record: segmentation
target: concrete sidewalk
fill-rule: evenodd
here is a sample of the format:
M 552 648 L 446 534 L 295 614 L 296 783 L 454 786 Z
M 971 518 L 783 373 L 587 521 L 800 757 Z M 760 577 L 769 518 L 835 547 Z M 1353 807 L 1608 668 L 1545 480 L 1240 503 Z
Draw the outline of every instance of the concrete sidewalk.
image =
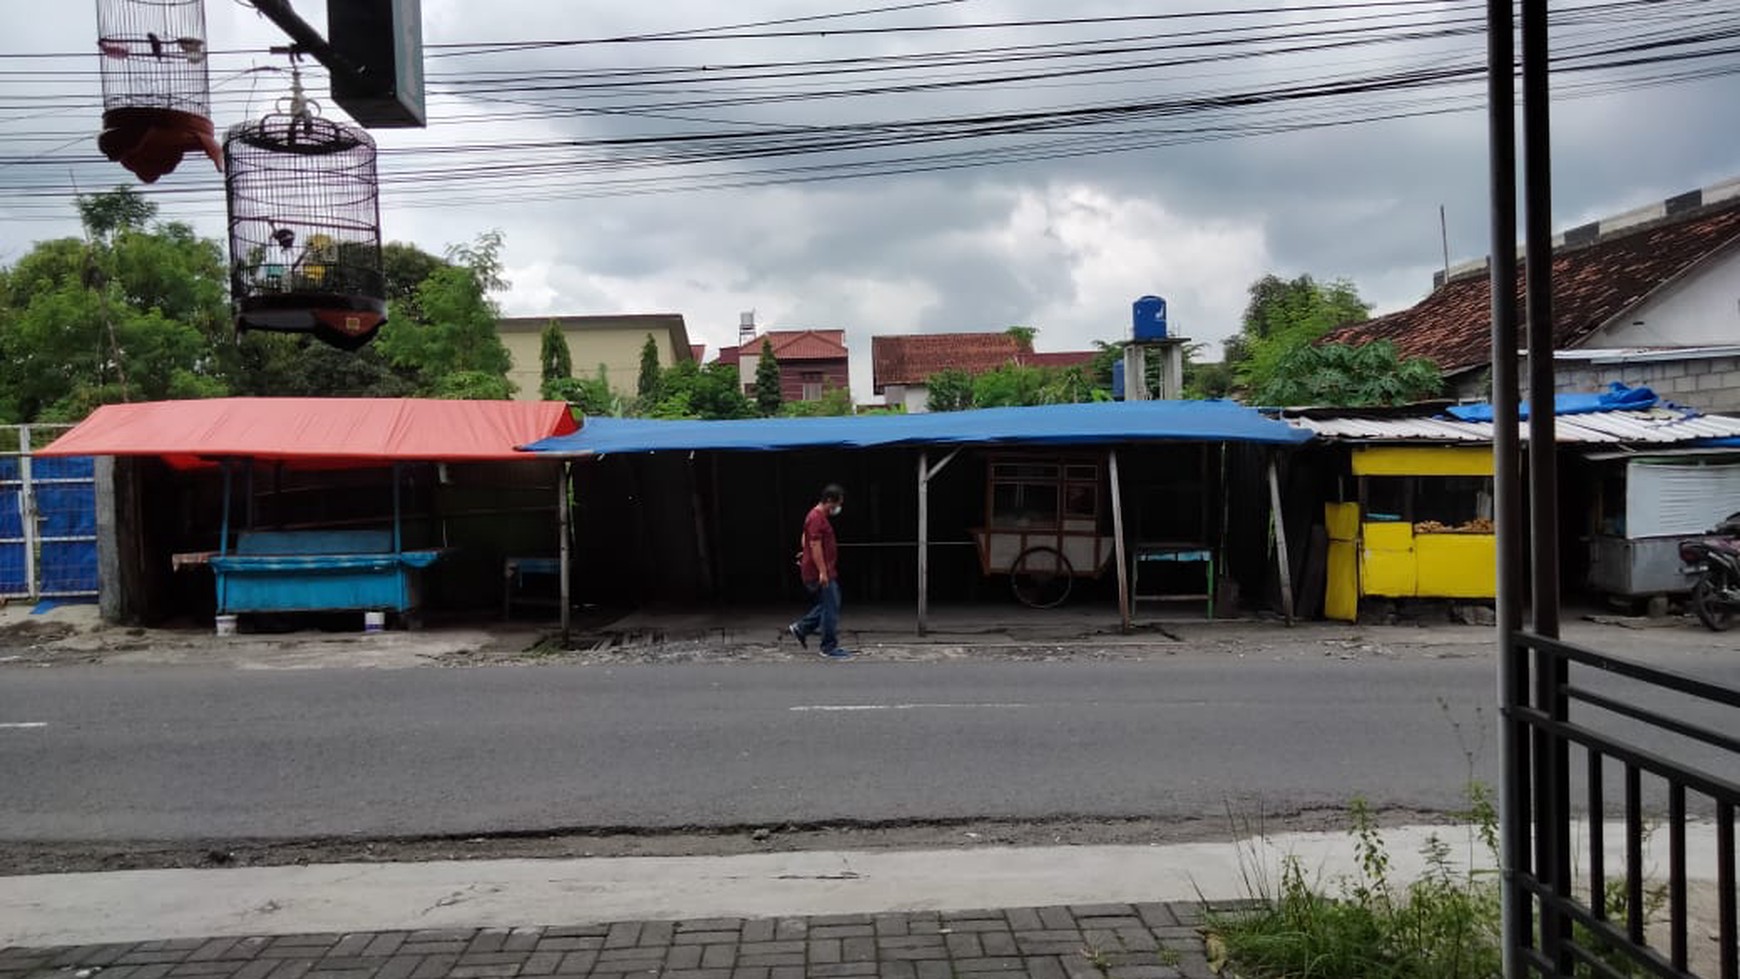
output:
M 0 877 L 0 945 L 71 945 L 103 942 L 315 932 L 382 931 L 724 917 L 773 918 L 786 916 L 1236 899 L 1247 897 L 1246 870 L 1277 879 L 1281 858 L 1291 853 L 1328 879 L 1354 872 L 1352 847 L 1343 833 L 1275 834 L 1256 844 L 1221 842 L 1151 846 L 993 847 L 911 851 L 805 851 L 710 857 L 631 857 L 335 864 L 217 869 L 149 870 Z M 1413 827 L 1385 830 L 1395 880 L 1407 879 L 1421 872 L 1420 847 L 1436 831 L 1462 856 L 1470 853 L 1466 829 Z
M 1282 858 L 1295 855 L 1326 889 L 1355 872 L 1353 849 L 1344 833 L 1277 834 L 1257 841 L 1175 845 L 783 853 L 714 857 L 644 857 L 355 864 L 0 877 L 0 979 L 175 979 L 205 976 L 244 979 L 512 979 L 547 976 L 601 979 L 975 979 L 1207 979 L 1200 924 L 1207 905 L 1244 899 L 1277 881 Z M 1489 858 L 1461 826 L 1385 829 L 1392 882 L 1412 880 L 1426 869 L 1420 850 L 1435 835 L 1449 845 L 1455 862 L 1484 866 Z M 1715 871 L 1715 827 L 1692 825 L 1687 835 L 1687 866 Z M 1712 929 L 1715 886 L 1696 883 L 1693 895 L 1694 936 Z M 1659 842 L 1646 855 L 1646 872 L 1661 869 Z
M 1232 844 L 783 853 L 717 857 L 661 857 L 358 864 L 204 870 L 158 870 L 0 878 L 0 979 L 513 979 L 549 976 L 609 979 L 1209 979 L 1199 925 L 1205 901 L 1246 896 L 1240 863 L 1272 865 L 1289 852 L 1332 875 L 1347 869 L 1343 834 L 1297 834 L 1242 847 Z M 1429 828 L 1391 831 L 1401 874 L 1407 872 Z

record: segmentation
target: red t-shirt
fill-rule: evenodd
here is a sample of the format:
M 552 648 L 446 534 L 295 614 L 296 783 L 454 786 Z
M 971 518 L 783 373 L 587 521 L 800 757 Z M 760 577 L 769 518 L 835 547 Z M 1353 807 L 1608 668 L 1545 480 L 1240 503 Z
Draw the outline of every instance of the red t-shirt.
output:
M 830 581 L 837 580 L 837 547 L 835 535 L 830 519 L 822 508 L 812 507 L 806 515 L 801 542 L 800 574 L 805 584 L 813 584 L 819 581 L 820 575 L 815 565 L 812 542 L 820 542 Z

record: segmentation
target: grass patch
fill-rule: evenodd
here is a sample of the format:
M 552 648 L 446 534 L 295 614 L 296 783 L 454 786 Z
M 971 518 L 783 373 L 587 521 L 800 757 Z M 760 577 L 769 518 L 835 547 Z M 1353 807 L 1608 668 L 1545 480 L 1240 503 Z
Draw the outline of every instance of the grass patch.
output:
M 1272 979 L 1490 979 L 1501 974 L 1501 897 L 1498 871 L 1475 868 L 1481 853 L 1498 865 L 1498 810 L 1489 788 L 1471 778 L 1478 746 L 1467 745 L 1462 727 L 1451 721 L 1469 767 L 1468 807 L 1456 816 L 1464 849 L 1460 862 L 1449 842 L 1433 834 L 1421 848 L 1426 872 L 1404 887 L 1391 881 L 1389 851 L 1368 805 L 1357 797 L 1349 806 L 1349 826 L 1358 872 L 1327 882 L 1311 879 L 1296 855 L 1283 858 L 1275 880 L 1261 852 L 1262 828 L 1245 821 L 1243 837 L 1253 841 L 1240 847 L 1240 867 L 1248 900 L 1235 910 L 1209 911 L 1206 928 L 1212 958 L 1225 958 L 1227 976 Z M 1608 946 L 1579 924 L 1572 937 L 1605 966 L 1602 974 L 1627 977 L 1646 975 L 1622 950 Z M 1612 921 L 1625 920 L 1625 880 L 1606 881 L 1607 906 Z M 1655 918 L 1665 903 L 1662 887 L 1645 890 L 1645 921 Z M 1586 963 L 1577 963 L 1576 977 L 1597 975 Z
M 1427 874 L 1406 887 L 1396 887 L 1389 879 L 1390 858 L 1373 815 L 1362 799 L 1350 805 L 1351 833 L 1358 861 L 1359 874 L 1324 885 L 1310 879 L 1296 856 L 1283 859 L 1278 882 L 1271 882 L 1259 868 L 1246 869 L 1245 880 L 1254 904 L 1237 911 L 1212 914 L 1208 922 L 1231 962 L 1253 975 L 1291 979 L 1486 979 L 1499 974 L 1499 894 L 1494 873 L 1457 867 L 1449 844 L 1434 836 L 1425 846 Z M 1484 790 L 1473 791 L 1470 827 L 1491 827 L 1496 834 L 1496 812 Z

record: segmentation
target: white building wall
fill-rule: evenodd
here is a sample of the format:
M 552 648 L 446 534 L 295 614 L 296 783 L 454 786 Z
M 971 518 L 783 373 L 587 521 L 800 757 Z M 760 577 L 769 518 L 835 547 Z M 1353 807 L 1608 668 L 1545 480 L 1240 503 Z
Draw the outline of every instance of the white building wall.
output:
M 1645 301 L 1618 322 L 1607 325 L 1577 346 L 1585 348 L 1715 346 L 1740 343 L 1740 245 L 1732 246 L 1687 276 Z

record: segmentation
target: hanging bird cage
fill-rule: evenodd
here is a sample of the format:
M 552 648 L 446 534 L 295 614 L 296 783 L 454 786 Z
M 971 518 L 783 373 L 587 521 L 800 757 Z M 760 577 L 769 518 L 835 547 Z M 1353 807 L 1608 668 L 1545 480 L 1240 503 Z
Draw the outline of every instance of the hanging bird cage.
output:
M 291 110 L 232 127 L 224 143 L 230 240 L 232 294 L 238 331 L 257 330 L 313 334 L 336 347 L 352 351 L 368 343 L 387 318 L 379 220 L 375 144 L 364 131 L 310 114 L 298 93 Z
M 203 0 L 97 0 L 100 62 L 104 101 L 103 130 L 98 142 L 103 153 L 149 183 L 175 169 L 185 152 L 196 151 L 207 155 L 221 168 L 222 159 L 210 115 L 210 91 Z

